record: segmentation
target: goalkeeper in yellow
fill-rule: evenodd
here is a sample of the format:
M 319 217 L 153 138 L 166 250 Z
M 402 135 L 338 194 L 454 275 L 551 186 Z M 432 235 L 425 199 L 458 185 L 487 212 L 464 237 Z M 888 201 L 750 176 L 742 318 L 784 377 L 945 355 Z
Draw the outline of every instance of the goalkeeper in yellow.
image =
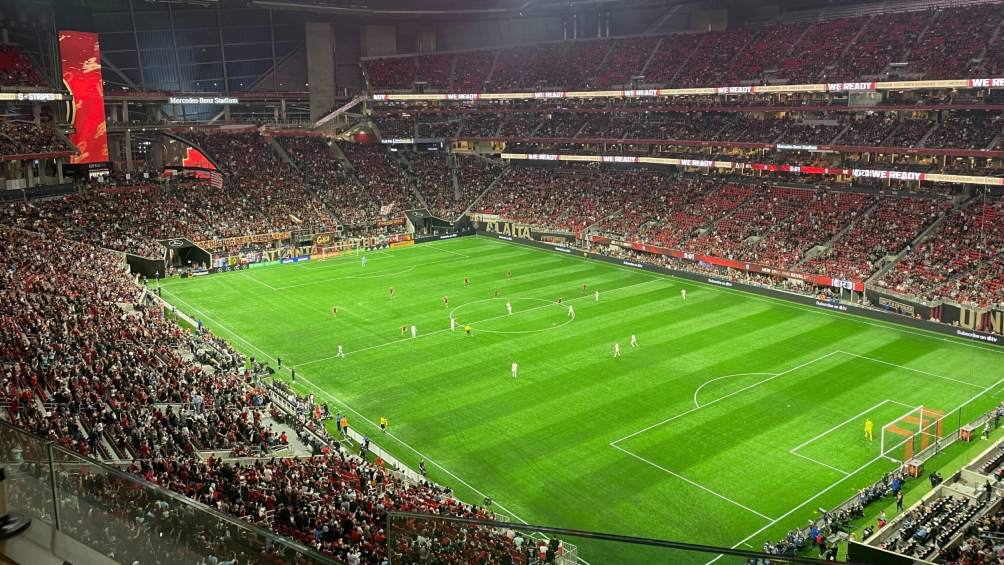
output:
M 866 418 L 864 426 L 864 437 L 870 441 L 874 440 L 873 439 L 873 430 L 874 424 L 870 418 Z

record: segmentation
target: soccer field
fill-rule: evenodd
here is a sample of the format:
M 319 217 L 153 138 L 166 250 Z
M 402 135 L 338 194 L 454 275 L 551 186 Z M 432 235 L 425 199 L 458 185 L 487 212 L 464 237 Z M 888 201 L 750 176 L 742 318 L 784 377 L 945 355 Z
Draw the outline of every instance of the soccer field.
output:
M 455 488 L 459 496 L 474 504 L 491 495 L 497 513 L 530 523 L 750 549 L 849 497 L 897 464 L 880 454 L 880 429 L 919 407 L 948 414 L 962 405 L 963 423 L 1004 399 L 1004 358 L 992 347 L 731 290 L 483 238 L 466 238 L 368 253 L 366 266 L 352 256 L 163 282 L 164 298 L 249 354 L 296 366 L 298 386 L 348 415 L 349 424 L 414 468 L 424 456 L 431 478 Z M 579 554 L 591 563 L 632 562 L 633 550 L 583 544 Z M 449 314 L 474 327 L 471 338 L 449 328 Z M 866 418 L 875 422 L 875 441 L 862 437 Z M 382 437 L 374 423 L 386 415 L 391 433 Z M 401 336 L 401 326 L 415 324 L 419 337 Z M 959 417 L 946 418 L 944 434 L 957 428 Z M 519 362 L 519 379 L 511 378 L 511 363 Z M 621 344 L 622 358 L 612 356 L 614 342 Z M 629 347 L 630 334 L 637 335 L 640 348 Z M 344 345 L 345 358 L 335 357 L 338 344 Z

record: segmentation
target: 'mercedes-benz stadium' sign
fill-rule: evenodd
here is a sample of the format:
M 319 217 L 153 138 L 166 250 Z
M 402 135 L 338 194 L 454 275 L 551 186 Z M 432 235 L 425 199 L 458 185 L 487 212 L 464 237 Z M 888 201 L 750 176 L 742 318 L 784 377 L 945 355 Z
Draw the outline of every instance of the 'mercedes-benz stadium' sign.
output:
M 228 105 L 239 104 L 239 99 L 235 97 L 220 97 L 216 96 L 212 97 L 177 97 L 171 96 L 168 101 L 169 104 L 188 105 L 193 105 L 197 104 L 202 105 Z

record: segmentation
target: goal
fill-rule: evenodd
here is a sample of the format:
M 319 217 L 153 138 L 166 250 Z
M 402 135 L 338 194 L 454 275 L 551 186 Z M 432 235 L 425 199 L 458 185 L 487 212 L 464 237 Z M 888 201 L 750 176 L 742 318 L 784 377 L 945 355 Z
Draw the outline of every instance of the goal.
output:
M 882 456 L 901 461 L 908 461 L 942 438 L 944 412 L 921 405 L 882 427 L 880 440 Z
M 312 254 L 316 259 L 323 260 L 329 258 L 338 257 L 344 255 L 353 254 L 358 255 L 362 246 L 361 240 L 344 240 L 328 245 L 314 245 L 312 248 Z

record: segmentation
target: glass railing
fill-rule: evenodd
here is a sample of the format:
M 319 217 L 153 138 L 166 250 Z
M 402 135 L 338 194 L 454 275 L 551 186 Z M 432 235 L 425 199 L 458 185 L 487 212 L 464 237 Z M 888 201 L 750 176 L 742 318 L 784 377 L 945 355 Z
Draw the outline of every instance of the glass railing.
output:
M 734 549 L 661 540 L 503 522 L 493 522 L 409 513 L 391 512 L 388 519 L 387 540 L 390 565 L 421 563 L 505 563 L 515 565 L 536 565 L 540 564 L 569 565 L 629 564 L 719 565 L 819 564 L 827 561 L 793 555 L 770 555 L 752 550 Z
M 5 468 L 8 508 L 48 523 L 64 534 L 121 563 L 194 564 L 198 563 L 269 564 L 335 564 L 339 563 L 291 540 L 223 514 L 190 499 L 144 481 L 137 477 L 73 452 L 0 421 L 0 464 Z

